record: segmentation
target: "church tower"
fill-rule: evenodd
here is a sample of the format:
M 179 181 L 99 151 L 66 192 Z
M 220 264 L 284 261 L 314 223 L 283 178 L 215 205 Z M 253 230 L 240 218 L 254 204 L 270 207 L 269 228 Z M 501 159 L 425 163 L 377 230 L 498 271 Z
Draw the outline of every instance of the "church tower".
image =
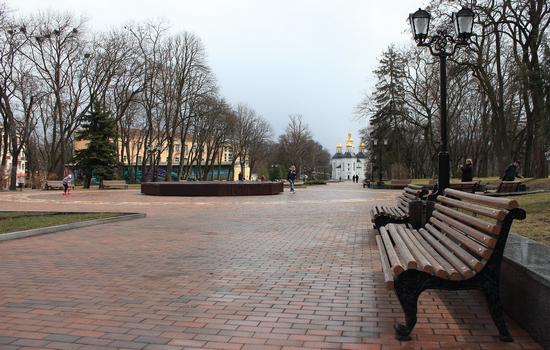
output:
M 363 143 L 359 147 L 359 152 L 355 154 L 352 132 L 348 133 L 345 145 L 345 153 L 342 153 L 343 147 L 341 143 L 336 146 L 336 151 L 331 160 L 331 164 L 332 172 L 331 176 L 333 180 L 338 180 L 343 181 L 352 180 L 353 176 L 358 175 L 361 181 L 365 179 L 366 163 L 366 156 L 364 152 L 366 147 Z

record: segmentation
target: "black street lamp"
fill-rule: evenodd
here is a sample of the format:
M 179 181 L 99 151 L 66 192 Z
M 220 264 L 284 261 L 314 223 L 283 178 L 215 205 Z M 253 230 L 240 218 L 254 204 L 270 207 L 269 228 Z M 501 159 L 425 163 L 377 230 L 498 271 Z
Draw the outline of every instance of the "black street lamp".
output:
M 378 187 L 382 187 L 384 183 L 383 184 L 382 175 L 382 150 L 383 146 L 387 146 L 388 144 L 388 140 L 386 139 L 381 140 L 380 145 L 378 145 L 378 140 L 374 138 L 373 143 L 375 147 L 379 146 L 378 149 L 378 174 L 379 176 Z
M 450 163 L 448 151 L 447 112 L 447 74 L 446 63 L 447 57 L 452 56 L 460 46 L 467 46 L 472 35 L 475 13 L 471 10 L 467 8 L 463 8 L 459 11 L 452 14 L 455 30 L 456 37 L 449 35 L 446 29 L 437 30 L 435 35 L 429 35 L 430 20 L 431 16 L 429 12 L 421 9 L 409 15 L 409 19 L 414 39 L 419 47 L 428 47 L 432 55 L 439 57 L 440 64 L 440 144 L 437 195 L 443 194 L 444 189 L 449 187 L 450 179 Z

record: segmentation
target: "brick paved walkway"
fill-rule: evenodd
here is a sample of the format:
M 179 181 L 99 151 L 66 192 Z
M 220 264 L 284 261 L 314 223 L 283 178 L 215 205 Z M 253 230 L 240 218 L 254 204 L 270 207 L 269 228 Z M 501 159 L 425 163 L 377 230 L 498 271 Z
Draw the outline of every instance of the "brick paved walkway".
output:
M 496 332 L 479 292 L 423 293 L 419 308 L 419 322 L 414 332 L 415 341 L 403 343 L 394 340 L 392 325 L 404 317 L 395 296 L 384 289 L 376 244 L 366 228 L 370 226 L 367 208 L 375 202 L 392 201 L 397 192 L 365 190 L 360 185 L 348 183 L 301 189 L 294 195 L 287 193 L 266 197 L 186 198 L 145 197 L 134 191 L 75 191 L 70 198 L 64 198 L 57 192 L 0 193 L 0 210 L 15 209 L 142 211 L 148 218 L 92 227 L 0 243 L 0 349 L 217 349 L 291 349 L 295 348 L 390 349 L 502 349 L 541 348 L 510 320 L 510 328 L 517 342 L 510 344 L 498 343 Z

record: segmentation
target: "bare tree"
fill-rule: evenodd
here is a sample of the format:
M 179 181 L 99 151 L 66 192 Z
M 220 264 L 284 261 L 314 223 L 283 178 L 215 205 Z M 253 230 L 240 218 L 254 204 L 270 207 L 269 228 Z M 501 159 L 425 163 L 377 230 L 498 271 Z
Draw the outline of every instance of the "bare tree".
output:
M 303 122 L 301 114 L 289 115 L 289 121 L 284 134 L 279 137 L 279 143 L 282 150 L 290 162 L 296 166 L 299 176 L 302 171 L 302 166 L 309 142 L 312 140 L 312 136 L 308 126 Z

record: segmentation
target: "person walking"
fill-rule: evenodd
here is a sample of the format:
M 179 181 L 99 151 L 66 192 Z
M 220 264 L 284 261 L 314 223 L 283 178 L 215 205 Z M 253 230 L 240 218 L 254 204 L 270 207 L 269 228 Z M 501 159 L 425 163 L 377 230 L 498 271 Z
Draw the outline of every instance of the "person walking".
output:
M 464 182 L 471 182 L 473 179 L 473 170 L 472 159 L 467 158 L 469 159 L 466 159 L 465 164 L 460 167 L 461 171 L 461 181 Z
M 291 193 L 295 193 L 295 188 L 294 188 L 296 176 L 296 167 L 293 165 L 291 165 L 288 172 L 287 177 L 290 187 L 290 191 Z
M 70 188 L 72 177 L 73 176 L 69 173 L 66 177 L 64 177 L 62 181 L 64 189 L 63 195 L 69 195 L 70 193 Z
M 514 162 L 508 165 L 506 169 L 502 178 L 503 181 L 514 181 L 516 177 L 523 178 L 523 176 L 519 175 L 518 170 L 520 165 L 520 161 L 518 160 L 514 160 Z

